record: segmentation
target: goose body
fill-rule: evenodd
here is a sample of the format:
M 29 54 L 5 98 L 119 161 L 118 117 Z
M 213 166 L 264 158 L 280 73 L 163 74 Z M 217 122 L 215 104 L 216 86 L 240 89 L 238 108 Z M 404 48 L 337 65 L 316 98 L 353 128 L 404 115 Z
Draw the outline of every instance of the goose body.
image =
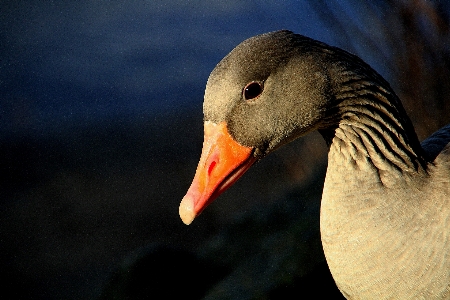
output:
M 204 102 L 205 136 L 201 158 L 192 184 L 180 205 L 180 216 L 187 225 L 213 200 L 240 177 L 253 163 L 283 145 L 314 130 L 319 130 L 329 147 L 327 172 L 322 197 L 320 223 L 322 243 L 329 268 L 337 285 L 347 299 L 450 299 L 450 125 L 445 126 L 420 145 L 413 127 L 398 98 L 385 80 L 359 58 L 342 50 L 288 31 L 279 31 L 253 37 L 241 43 L 217 65 L 208 79 Z

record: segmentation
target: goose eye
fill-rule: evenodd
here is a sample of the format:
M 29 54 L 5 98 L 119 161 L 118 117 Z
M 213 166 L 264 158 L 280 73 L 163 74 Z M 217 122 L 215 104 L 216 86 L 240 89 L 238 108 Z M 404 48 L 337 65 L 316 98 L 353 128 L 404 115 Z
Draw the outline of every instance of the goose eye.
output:
M 257 97 L 262 93 L 263 89 L 263 87 L 261 83 L 257 82 L 252 82 L 248 84 L 247 84 L 245 88 L 244 87 L 243 95 L 245 100 L 249 100 L 253 99 Z

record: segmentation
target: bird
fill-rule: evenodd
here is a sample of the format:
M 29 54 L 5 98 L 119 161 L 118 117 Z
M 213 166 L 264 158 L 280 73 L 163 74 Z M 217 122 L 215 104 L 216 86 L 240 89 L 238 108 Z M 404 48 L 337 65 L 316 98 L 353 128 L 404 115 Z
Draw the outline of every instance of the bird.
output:
M 203 102 L 204 124 L 204 140 L 201 156 L 192 182 L 179 207 L 179 214 L 184 224 L 190 224 L 206 207 L 235 182 L 255 163 L 285 144 L 316 130 L 322 135 L 328 148 L 328 162 L 320 207 L 320 228 L 321 240 L 327 263 L 337 287 L 347 299 L 450 299 L 450 124 L 440 129 L 421 144 L 399 98 L 385 79 L 360 58 L 344 50 L 287 30 L 281 30 L 254 36 L 240 43 L 215 66 L 207 81 Z

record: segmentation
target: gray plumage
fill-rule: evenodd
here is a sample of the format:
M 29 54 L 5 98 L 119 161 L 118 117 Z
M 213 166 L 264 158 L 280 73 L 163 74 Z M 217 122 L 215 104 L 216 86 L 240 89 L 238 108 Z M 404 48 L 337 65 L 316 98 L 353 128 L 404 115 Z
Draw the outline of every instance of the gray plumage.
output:
M 349 299 L 450 299 L 450 144 L 450 124 L 443 128 L 420 145 L 412 125 L 400 101 L 386 81 L 361 59 L 342 50 L 288 31 L 278 31 L 250 38 L 239 45 L 218 64 L 211 74 L 205 91 L 204 112 L 205 120 L 217 123 L 225 121 L 233 138 L 242 145 L 254 147 L 254 157 L 261 158 L 280 146 L 314 130 L 319 130 L 329 146 L 328 165 L 321 206 L 321 232 L 323 248 L 333 277 L 342 293 Z M 253 99 L 245 100 L 243 90 L 252 80 L 264 87 L 262 93 Z

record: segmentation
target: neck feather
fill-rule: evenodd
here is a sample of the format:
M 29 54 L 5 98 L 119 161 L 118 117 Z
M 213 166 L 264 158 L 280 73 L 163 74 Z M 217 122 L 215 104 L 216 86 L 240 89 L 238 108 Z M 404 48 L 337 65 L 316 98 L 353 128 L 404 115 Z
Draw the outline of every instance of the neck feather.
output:
M 330 108 L 325 128 L 320 131 L 330 147 L 330 151 L 338 151 L 345 161 L 352 161 L 354 166 L 361 163 L 361 159 L 371 165 L 378 174 L 380 181 L 385 184 L 387 180 L 404 177 L 405 173 L 410 174 L 426 171 L 426 162 L 423 157 L 421 147 L 412 125 L 398 98 L 385 81 L 376 73 L 372 78 L 366 79 L 352 77 L 340 83 L 341 88 L 333 101 L 334 105 Z

